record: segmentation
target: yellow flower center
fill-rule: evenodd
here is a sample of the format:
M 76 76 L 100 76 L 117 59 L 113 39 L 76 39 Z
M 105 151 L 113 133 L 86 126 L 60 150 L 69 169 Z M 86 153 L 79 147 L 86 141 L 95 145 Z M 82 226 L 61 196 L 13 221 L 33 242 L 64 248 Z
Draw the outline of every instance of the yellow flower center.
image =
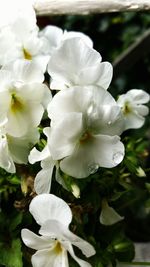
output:
M 122 109 L 123 113 L 126 114 L 130 113 L 131 111 L 132 110 L 130 105 L 129 102 L 125 102 L 125 103 Z
M 32 60 L 32 56 L 24 47 L 23 50 L 24 58 L 28 60 Z
M 89 132 L 85 132 L 81 137 L 80 139 L 80 143 L 84 143 L 91 138 L 91 134 Z
M 62 252 L 63 249 L 60 242 L 58 241 L 56 241 L 56 244 L 54 248 L 54 252 L 57 254 L 63 253 Z
M 19 98 L 17 97 L 16 97 L 15 93 L 12 94 L 11 105 L 11 111 L 14 112 L 21 111 L 23 108 L 23 104 Z

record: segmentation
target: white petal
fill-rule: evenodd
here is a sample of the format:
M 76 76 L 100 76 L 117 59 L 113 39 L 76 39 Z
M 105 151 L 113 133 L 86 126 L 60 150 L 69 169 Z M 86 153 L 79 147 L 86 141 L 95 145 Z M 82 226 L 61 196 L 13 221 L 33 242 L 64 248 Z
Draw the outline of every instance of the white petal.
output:
M 42 37 L 45 37 L 47 41 L 47 46 L 45 47 L 46 49 L 45 53 L 46 52 L 51 54 L 55 48 L 60 45 L 62 39 L 63 33 L 62 29 L 58 28 L 60 27 L 52 26 L 49 25 L 47 26 L 41 31 L 40 31 L 39 35 Z
M 12 65 L 12 63 L 5 67 L 5 69 L 13 72 L 14 81 L 15 80 L 24 83 L 42 83 L 44 80 L 44 75 L 42 72 L 35 63 L 31 61 L 32 62 L 25 60 L 16 60 Z
M 77 257 L 74 252 L 72 245 L 68 242 L 68 244 L 66 241 L 65 247 L 68 251 L 72 257 L 80 266 L 81 267 L 92 267 L 91 264 L 90 264 L 87 262 Z
M 29 161 L 31 164 L 35 164 L 34 163 L 45 159 L 50 156 L 50 154 L 48 146 L 46 145 L 44 149 L 42 151 L 38 151 L 35 147 L 30 151 L 29 157 Z
M 42 71 L 43 74 L 44 72 L 45 74 L 46 70 L 50 57 L 49 55 L 44 55 L 40 54 L 38 55 L 32 58 L 34 59 L 32 60 L 35 64 L 36 66 L 37 64 L 38 69 Z
M 35 234 L 31 231 L 27 229 L 23 229 L 21 232 L 21 235 L 22 239 L 26 246 L 27 246 L 31 248 L 36 250 L 40 250 L 44 249 L 49 248 L 52 246 L 53 246 L 54 240 L 53 241 L 49 238 L 41 236 L 39 236 Z
M 61 120 L 60 116 L 64 116 L 66 113 L 77 112 L 79 113 L 80 112 L 86 113 L 89 106 L 91 106 L 91 103 L 94 97 L 94 95 L 93 91 L 97 90 L 96 89 L 90 86 L 88 87 L 81 87 L 77 86 L 79 87 L 73 87 L 68 90 L 65 90 L 61 91 L 54 96 L 52 100 L 48 106 L 48 114 L 51 120 L 55 122 Z M 105 92 L 107 91 L 103 90 L 105 94 Z
M 52 55 L 49 62 L 48 67 L 48 71 L 50 75 L 53 79 L 68 85 L 68 86 L 73 85 L 80 84 L 79 77 L 78 79 L 79 74 L 84 68 L 92 66 L 96 64 L 101 61 L 101 57 L 99 53 L 95 50 L 86 45 L 82 39 L 80 38 L 71 38 L 73 39 L 68 39 L 63 42 L 60 48 L 56 49 Z
M 65 225 L 69 225 L 72 219 L 72 214 L 70 209 L 66 202 L 59 198 L 54 195 L 50 194 L 41 194 L 37 196 L 36 196 L 31 202 L 29 209 L 34 218 L 40 226 L 41 225 L 46 221 L 49 220 L 53 220 L 57 219 L 57 220 L 62 222 Z
M 52 236 L 51 235 L 58 239 L 63 244 L 61 245 L 65 244 L 66 241 L 68 241 L 73 245 L 79 248 L 86 257 L 89 257 L 95 254 L 95 250 L 93 246 L 86 241 L 74 234 L 67 228 L 69 227 L 65 225 L 61 222 L 56 220 L 48 220 L 50 221 L 46 221 L 42 226 L 39 232 L 40 234 L 48 236 Z
M 49 193 L 50 192 L 51 184 L 53 169 L 55 165 L 55 161 L 53 161 L 51 157 L 50 157 L 41 162 L 42 169 L 36 176 L 34 182 L 34 188 L 37 194 Z
M 136 104 L 144 104 L 148 102 L 149 102 L 150 98 L 150 95 L 146 92 L 142 90 L 138 89 L 132 89 L 127 92 L 127 96 L 131 98 Z
M 142 127 L 145 121 L 145 118 L 136 113 L 132 113 L 132 111 L 130 114 L 129 112 L 125 118 L 124 117 L 125 121 L 125 130 L 130 129 L 134 129 Z
M 123 159 L 124 155 L 124 147 L 122 143 L 120 142 L 120 138 L 117 136 L 112 136 L 98 135 L 90 138 L 89 141 L 79 145 L 77 145 L 73 154 L 67 157 L 60 162 L 60 167 L 62 171 L 71 176 L 78 178 L 84 178 L 97 171 L 98 167 L 103 167 L 110 168 L 114 167 L 120 163 Z
M 33 255 L 31 260 L 33 267 L 69 267 L 68 262 L 67 253 L 65 249 L 62 250 L 62 252 L 58 252 L 54 250 L 56 249 L 43 249 L 45 250 L 38 251 Z
M 90 37 L 85 34 L 81 32 L 71 31 L 65 31 L 67 30 L 64 31 L 63 40 L 64 40 L 72 38 L 79 37 L 90 47 L 92 48 L 93 46 L 93 42 Z
M 102 206 L 102 208 L 100 216 L 100 223 L 106 225 L 111 225 L 116 223 L 124 219 L 124 217 L 120 216 L 113 208 L 108 205 L 107 201 L 103 201 Z
M 144 116 L 148 115 L 149 111 L 149 108 L 147 106 L 141 105 L 137 105 L 133 107 L 135 113 L 139 114 L 140 116 Z
M 0 108 L 1 106 L 0 111 L 0 126 L 2 126 L 6 124 L 8 120 L 8 112 L 10 104 L 11 99 L 9 93 L 6 91 L 0 91 Z
M 85 118 L 86 122 L 86 127 L 97 133 L 113 135 L 120 135 L 123 131 L 123 122 L 122 113 L 120 108 L 112 96 L 105 89 L 95 86 L 77 86 L 68 89 L 70 90 L 63 90 L 56 94 L 48 106 L 48 114 L 52 122 L 51 126 L 56 123 L 60 120 L 60 122 L 66 113 L 75 112 L 82 112 Z
M 31 148 L 34 144 L 38 142 L 39 138 L 39 133 L 37 128 L 33 129 L 32 129 L 24 136 L 19 138 L 11 137 L 13 136 L 8 136 L 8 143 L 10 152 L 14 161 L 15 162 L 19 164 L 26 163 L 27 163 L 28 159 L 29 152 Z
M 55 126 L 51 128 L 51 134 L 49 138 L 49 144 L 52 157 L 56 160 L 61 159 L 71 154 L 73 151 L 76 144 L 76 140 L 78 140 L 78 135 L 79 137 L 82 133 L 82 114 L 80 113 L 71 113 L 66 115 L 65 115 L 59 123 Z
M 1 135 L 0 138 L 0 167 L 5 169 L 6 171 L 11 173 L 15 173 L 15 166 L 12 158 L 10 153 L 8 149 L 7 137 L 5 135 Z
M 85 68 L 80 72 L 79 76 L 79 80 L 81 85 L 96 85 L 101 87 L 105 89 L 107 89 L 108 88 L 110 84 L 112 79 L 113 71 L 112 65 L 108 62 L 103 62 L 91 67 Z

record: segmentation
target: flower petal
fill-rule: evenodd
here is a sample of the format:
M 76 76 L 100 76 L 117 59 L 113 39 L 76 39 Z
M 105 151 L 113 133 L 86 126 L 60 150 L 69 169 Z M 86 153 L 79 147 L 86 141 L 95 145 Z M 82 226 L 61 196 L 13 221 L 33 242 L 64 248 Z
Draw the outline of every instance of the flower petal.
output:
M 124 155 L 124 147 L 122 143 L 120 142 L 120 138 L 117 136 L 96 135 L 92 137 L 91 137 L 88 142 L 83 143 L 77 145 L 73 154 L 63 159 L 60 163 L 60 167 L 62 171 L 71 176 L 78 178 L 84 178 L 97 171 L 98 167 L 103 167 L 110 168 L 114 167 L 120 163 L 123 159 Z
M 62 252 L 58 252 L 54 250 L 56 249 L 46 249 L 38 251 L 32 256 L 32 259 L 31 259 L 33 267 L 69 267 L 67 253 L 65 249 L 62 250 Z
M 71 39 L 66 39 L 59 48 L 55 50 L 50 59 L 48 66 L 48 71 L 52 79 L 56 80 L 61 83 L 61 82 L 69 86 L 73 85 L 77 85 L 81 83 L 78 76 L 82 69 L 86 68 L 84 67 L 89 67 L 94 65 L 101 61 L 101 57 L 99 53 L 95 50 L 86 45 L 84 41 L 80 38 L 73 38 Z
M 134 112 L 132 114 L 132 112 L 130 113 L 124 118 L 125 122 L 124 130 L 130 129 L 134 129 L 142 127 L 145 121 L 145 118 Z
M 110 84 L 112 79 L 113 71 L 112 65 L 108 62 L 103 62 L 91 67 L 85 68 L 80 72 L 79 76 L 79 80 L 81 85 L 96 85 L 101 87 L 105 89 L 107 89 L 108 88 Z
M 68 249 L 68 251 L 74 260 L 78 263 L 80 267 L 92 267 L 91 264 L 90 264 L 87 262 L 77 257 L 74 252 L 72 245 L 68 242 L 67 244 L 67 241 L 64 245 L 66 249 L 67 251 Z
M 44 75 L 40 69 L 39 69 L 35 63 L 31 61 L 32 62 L 25 60 L 16 60 L 13 64 L 11 63 L 2 68 L 4 69 L 12 72 L 13 74 L 14 82 L 15 80 L 24 83 L 42 83 L 44 80 Z
M 8 136 L 8 144 L 10 152 L 12 156 L 14 162 L 19 163 L 17 164 L 27 163 L 28 159 L 29 152 L 31 148 L 34 144 L 38 142 L 39 138 L 39 133 L 37 128 L 33 128 L 24 136 L 18 138 L 10 136 Z
M 50 192 L 51 184 L 53 169 L 55 165 L 55 161 L 50 157 L 49 157 L 41 162 L 42 169 L 36 176 L 34 182 L 34 188 L 37 194 L 49 193 Z
M 95 254 L 95 250 L 93 246 L 86 241 L 74 234 L 67 228 L 69 227 L 65 225 L 61 222 L 56 220 L 48 220 L 50 221 L 46 221 L 42 226 L 39 232 L 42 235 L 51 236 L 51 235 L 55 238 L 56 238 L 60 241 L 62 245 L 66 243 L 64 242 L 70 241 L 68 242 L 79 248 L 86 257 L 89 257 Z
M 35 234 L 31 231 L 27 229 L 22 229 L 21 234 L 22 239 L 26 246 L 30 247 L 31 248 L 36 250 L 40 250 L 52 247 L 55 241 L 49 238 L 41 236 L 39 236 Z
M 150 95 L 146 92 L 144 90 L 136 89 L 132 89 L 128 91 L 126 95 L 132 99 L 136 104 L 144 104 L 148 102 L 149 102 L 150 98 Z
M 111 225 L 116 223 L 124 219 L 124 217 L 120 216 L 113 208 L 109 206 L 106 200 L 105 199 L 102 203 L 102 208 L 100 216 L 100 223 L 106 225 Z
M 78 137 L 82 132 L 82 114 L 80 113 L 71 113 L 66 115 L 62 118 L 61 122 L 56 125 L 56 126 L 51 128 L 51 134 L 49 137 L 49 143 L 51 154 L 54 160 L 62 159 L 63 158 L 71 154 L 73 151 L 76 144 L 76 141 Z M 61 135 L 61 139 L 60 137 Z
M 8 148 L 7 138 L 6 135 L 1 135 L 0 138 L 0 167 L 5 169 L 6 171 L 11 173 L 15 173 L 15 166 L 12 158 Z
M 31 164 L 35 164 L 34 163 L 45 159 L 50 156 L 50 154 L 49 149 L 47 144 L 44 149 L 42 151 L 38 151 L 35 147 L 31 150 L 28 159 L 29 157 L 29 161 Z
M 45 221 L 50 220 L 55 220 L 55 219 L 62 222 L 65 225 L 69 225 L 72 219 L 72 214 L 70 209 L 66 202 L 59 198 L 54 195 L 50 194 L 41 194 L 37 196 L 31 201 L 31 203 L 29 209 L 34 218 L 39 225 L 42 225 Z

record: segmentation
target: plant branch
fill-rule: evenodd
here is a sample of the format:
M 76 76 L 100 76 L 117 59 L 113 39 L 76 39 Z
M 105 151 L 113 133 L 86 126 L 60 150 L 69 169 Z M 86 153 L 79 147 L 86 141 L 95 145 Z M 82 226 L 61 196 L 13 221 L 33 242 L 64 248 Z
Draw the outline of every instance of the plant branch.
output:
M 103 13 L 116 12 L 131 11 L 150 10 L 150 1 L 148 0 L 63 0 L 65 1 L 59 0 L 34 0 L 34 7 L 36 11 L 37 15 L 41 16 L 54 15 L 75 14 L 80 14 L 85 15 L 93 13 Z

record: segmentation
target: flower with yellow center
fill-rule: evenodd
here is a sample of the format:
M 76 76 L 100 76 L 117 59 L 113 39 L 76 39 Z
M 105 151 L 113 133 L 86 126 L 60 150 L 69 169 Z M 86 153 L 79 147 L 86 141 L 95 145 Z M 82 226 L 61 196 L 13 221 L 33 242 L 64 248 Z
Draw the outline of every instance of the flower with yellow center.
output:
M 42 84 L 44 77 L 42 73 L 33 62 L 19 60 L 12 64 L 0 70 L 0 107 L 1 105 L 0 114 L 0 126 L 5 125 L 6 133 L 12 136 L 16 137 L 20 137 L 26 134 L 30 129 L 38 126 L 40 122 L 47 104 L 51 99 L 51 94 L 48 88 L 45 84 Z
M 60 167 L 63 172 L 71 176 L 78 178 L 84 178 L 97 171 L 99 167 L 111 168 L 119 164 L 122 160 L 124 156 L 124 147 L 119 136 L 123 132 L 123 127 L 121 110 L 112 96 L 104 88 L 93 86 L 76 86 L 59 92 L 54 96 L 51 102 L 48 106 L 48 113 L 51 120 L 51 131 L 48 138 L 49 140 L 49 147 L 53 160 L 60 160 Z
M 149 94 L 139 89 L 131 89 L 133 90 L 129 90 L 126 94 L 120 95 L 117 101 L 118 104 L 121 108 L 123 116 L 124 122 L 124 130 L 138 128 L 142 127 L 145 121 L 145 117 L 148 113 L 149 111 L 148 107 L 144 105 L 144 104 L 148 103 L 150 98 Z
M 43 267 L 47 266 L 64 267 L 69 267 L 68 260 L 67 251 L 71 255 L 74 260 L 82 267 L 92 267 L 89 263 L 81 259 L 76 256 L 73 249 L 73 245 L 79 248 L 86 257 L 89 257 L 95 254 L 95 250 L 94 247 L 84 240 L 71 232 L 68 228 L 70 223 L 72 219 L 72 214 L 70 209 L 66 202 L 59 198 L 51 194 L 42 194 L 35 197 L 32 201 L 29 208 L 30 212 L 33 216 L 36 221 L 41 227 L 39 231 L 40 237 L 27 229 L 23 229 L 21 234 L 23 242 L 28 246 L 38 251 L 33 255 L 31 260 L 33 267 Z

